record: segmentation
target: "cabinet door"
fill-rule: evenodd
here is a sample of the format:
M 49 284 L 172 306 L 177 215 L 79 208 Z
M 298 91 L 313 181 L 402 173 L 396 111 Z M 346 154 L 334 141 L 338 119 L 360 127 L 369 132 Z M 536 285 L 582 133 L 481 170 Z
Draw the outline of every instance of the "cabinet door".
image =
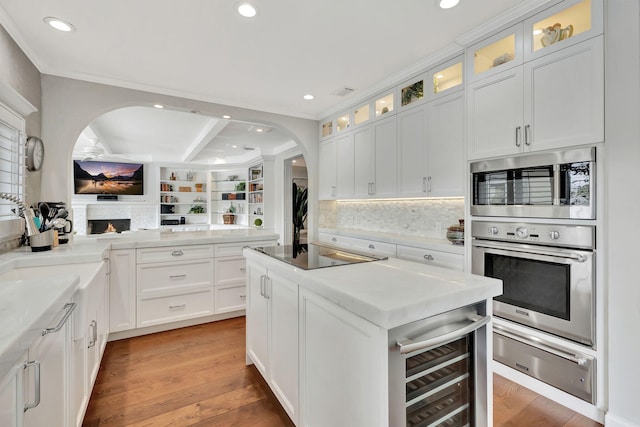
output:
M 426 129 L 426 110 L 424 105 L 401 113 L 397 115 L 399 154 L 398 165 L 399 183 L 398 196 L 402 197 L 421 196 L 427 196 L 426 177 L 426 170 L 425 159 L 427 138 Z
M 354 132 L 354 196 L 357 198 L 367 198 L 373 196 L 373 187 L 375 183 L 375 160 L 376 156 L 373 138 L 373 129 L 370 125 Z
M 22 425 L 22 417 L 24 404 L 22 390 L 23 368 L 23 364 L 21 363 L 12 367 L 4 378 L 0 378 L 0 425 L 4 427 L 17 427 Z M 27 357 L 26 353 L 21 361 L 25 361 Z
M 331 200 L 336 198 L 336 171 L 336 139 L 330 139 L 321 143 L 319 149 L 319 199 L 324 200 Z
M 105 262 L 89 284 L 88 313 L 88 323 L 85 331 L 87 351 L 87 367 L 88 371 L 87 380 L 87 389 L 91 390 L 97 376 L 102 356 L 108 333 L 108 320 L 105 314 L 106 307 L 104 298 L 107 278 L 106 273 L 106 264 Z
M 67 413 L 66 409 L 69 404 L 69 361 L 71 334 L 70 322 L 66 321 L 58 332 L 49 333 L 37 339 L 28 350 L 28 360 L 40 362 L 40 404 L 34 408 L 27 410 L 24 414 L 24 427 L 61 426 L 68 425 L 66 417 Z M 26 371 L 25 399 L 27 403 L 34 402 L 36 391 L 35 369 L 29 367 Z M 60 317 L 53 320 L 51 327 L 54 327 L 61 322 L 65 311 L 61 311 Z
M 525 141 L 527 150 L 542 150 L 600 142 L 604 141 L 604 107 L 603 42 L 602 37 L 597 37 L 540 58 L 524 65 L 525 93 L 524 116 L 525 129 L 527 133 Z
M 381 328 L 308 291 L 301 289 L 300 326 L 301 352 L 301 419 L 298 425 L 311 426 L 388 426 L 388 375 L 386 334 Z
M 523 113 L 523 74 L 522 67 L 516 67 L 496 75 L 473 83 L 467 86 L 468 150 L 468 158 L 474 159 L 521 153 L 524 142 Z
M 374 123 L 375 166 L 374 196 L 378 198 L 387 198 L 396 196 L 397 188 L 397 140 L 396 117 L 394 116 Z
M 129 249 L 125 250 L 111 250 L 110 257 L 109 296 L 109 316 L 110 332 L 116 332 L 129 330 L 136 328 L 136 258 L 134 249 Z
M 336 139 L 336 158 L 335 162 L 337 170 L 336 175 L 336 185 L 337 187 L 336 198 L 352 198 L 354 194 L 354 142 L 353 135 L 346 135 Z
M 291 419 L 297 424 L 298 412 L 298 288 L 297 284 L 280 276 L 272 271 L 269 271 L 269 280 L 268 293 L 270 304 L 270 333 L 269 380 L 276 396 Z
M 464 94 L 460 92 L 431 102 L 427 104 L 427 116 L 428 120 L 427 129 L 428 136 L 427 153 L 429 196 L 464 196 L 465 159 L 464 146 Z
M 247 353 L 249 357 L 264 378 L 268 378 L 267 374 L 268 360 L 268 301 L 265 295 L 267 272 L 266 268 L 249 262 L 247 266 L 248 274 L 247 310 L 246 314 L 247 322 Z

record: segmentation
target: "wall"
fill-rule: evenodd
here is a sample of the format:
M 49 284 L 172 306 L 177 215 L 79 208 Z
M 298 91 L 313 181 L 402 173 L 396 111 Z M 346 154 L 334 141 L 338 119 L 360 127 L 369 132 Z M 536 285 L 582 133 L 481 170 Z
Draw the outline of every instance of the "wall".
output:
M 19 94 L 39 110 L 26 117 L 26 132 L 28 136 L 36 136 L 41 137 L 41 103 L 42 97 L 40 79 L 40 73 L 34 65 L 26 56 L 1 25 L 0 28 L 0 69 L 0 84 L 4 85 Z M 40 200 L 40 190 L 41 172 L 27 172 L 26 177 L 27 194 L 25 200 L 28 205 Z M 48 146 L 46 139 L 44 146 Z
M 95 118 L 109 111 L 119 108 L 136 105 L 149 105 L 160 103 L 168 107 L 185 111 L 198 110 L 202 114 L 220 117 L 224 114 L 229 114 L 236 120 L 262 123 L 279 128 L 296 142 L 310 165 L 310 184 L 312 188 L 312 201 L 317 198 L 316 192 L 318 144 L 318 125 L 316 121 L 186 99 L 117 87 L 52 76 L 44 75 L 42 79 L 43 102 L 42 125 L 43 138 L 56 149 L 50 150 L 45 157 L 43 173 L 47 178 L 42 184 L 42 194 L 46 194 L 47 199 L 70 202 L 71 196 L 71 156 L 74 144 L 82 130 Z M 316 226 L 311 217 L 310 229 Z M 314 202 L 309 209 L 316 209 Z
M 638 283 L 638 243 L 640 239 L 640 198 L 636 189 L 640 159 L 640 122 L 638 118 L 640 107 L 640 3 L 636 0 L 609 0 L 607 4 L 605 66 L 606 128 L 607 171 L 606 196 L 608 237 L 605 243 L 607 262 L 608 309 L 609 409 L 605 419 L 607 427 L 640 426 L 640 365 L 638 361 L 640 346 L 637 329 L 640 324 L 640 287 Z
M 421 199 L 403 200 L 321 201 L 319 207 L 319 227 L 323 228 L 364 232 L 371 231 L 425 238 L 444 239 L 447 227 L 458 223 L 458 219 L 464 218 L 464 199 Z

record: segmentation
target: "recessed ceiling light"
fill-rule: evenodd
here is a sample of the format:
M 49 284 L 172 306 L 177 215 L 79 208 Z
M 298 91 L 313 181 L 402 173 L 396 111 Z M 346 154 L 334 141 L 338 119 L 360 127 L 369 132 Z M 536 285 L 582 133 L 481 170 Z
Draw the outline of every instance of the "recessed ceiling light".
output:
M 164 105 L 160 104 L 154 104 L 154 108 L 158 109 L 162 109 L 165 108 Z
M 444 76 L 445 75 L 439 74 L 437 76 L 436 74 L 436 79 L 442 79 Z
M 229 115 L 223 115 L 222 118 L 226 119 L 230 119 L 232 117 Z
M 306 100 L 313 100 L 314 98 L 314 96 L 310 94 L 307 94 L 302 97 Z
M 238 148 L 238 146 L 236 145 L 232 145 L 232 148 Z
M 296 163 L 297 161 L 296 160 L 292 160 L 292 163 Z
M 263 132 L 263 129 L 261 128 L 258 128 L 257 127 L 256 132 L 260 133 Z
M 255 16 L 256 16 L 257 12 L 256 8 L 252 5 L 248 3 L 242 3 L 237 6 L 237 10 L 240 15 L 244 17 L 251 18 Z
M 453 8 L 455 6 L 459 3 L 459 0 L 437 0 L 440 8 L 445 9 Z
M 75 31 L 75 27 L 71 24 L 61 19 L 53 17 L 45 17 L 43 21 L 52 27 L 60 31 L 66 32 L 70 32 Z

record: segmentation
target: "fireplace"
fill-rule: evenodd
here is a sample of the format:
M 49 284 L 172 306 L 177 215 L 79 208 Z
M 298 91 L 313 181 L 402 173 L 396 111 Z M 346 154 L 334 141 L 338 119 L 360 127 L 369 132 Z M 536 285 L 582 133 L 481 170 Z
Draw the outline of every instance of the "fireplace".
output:
M 130 227 L 131 219 L 95 219 L 93 220 L 88 220 L 87 234 L 100 234 L 113 232 L 120 233 L 124 231 L 129 231 Z

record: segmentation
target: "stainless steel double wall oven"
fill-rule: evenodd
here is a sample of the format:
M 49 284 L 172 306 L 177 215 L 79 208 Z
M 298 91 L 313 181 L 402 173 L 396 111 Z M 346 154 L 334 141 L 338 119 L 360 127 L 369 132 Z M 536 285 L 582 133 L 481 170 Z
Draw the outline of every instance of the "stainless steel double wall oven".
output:
M 575 352 L 576 345 L 557 345 L 562 340 L 577 343 L 589 349 L 595 348 L 596 341 L 595 330 L 595 266 L 596 248 L 594 220 L 596 216 L 595 194 L 596 148 L 591 147 L 546 153 L 538 153 L 472 163 L 470 167 L 472 183 L 471 225 L 472 243 L 472 273 L 503 279 L 503 294 L 493 300 L 494 317 L 504 319 L 494 330 L 494 359 L 587 401 L 594 403 L 595 361 L 588 353 Z M 562 339 L 545 340 L 545 333 Z M 536 329 L 544 334 L 522 332 Z M 515 324 L 526 327 L 509 327 Z

